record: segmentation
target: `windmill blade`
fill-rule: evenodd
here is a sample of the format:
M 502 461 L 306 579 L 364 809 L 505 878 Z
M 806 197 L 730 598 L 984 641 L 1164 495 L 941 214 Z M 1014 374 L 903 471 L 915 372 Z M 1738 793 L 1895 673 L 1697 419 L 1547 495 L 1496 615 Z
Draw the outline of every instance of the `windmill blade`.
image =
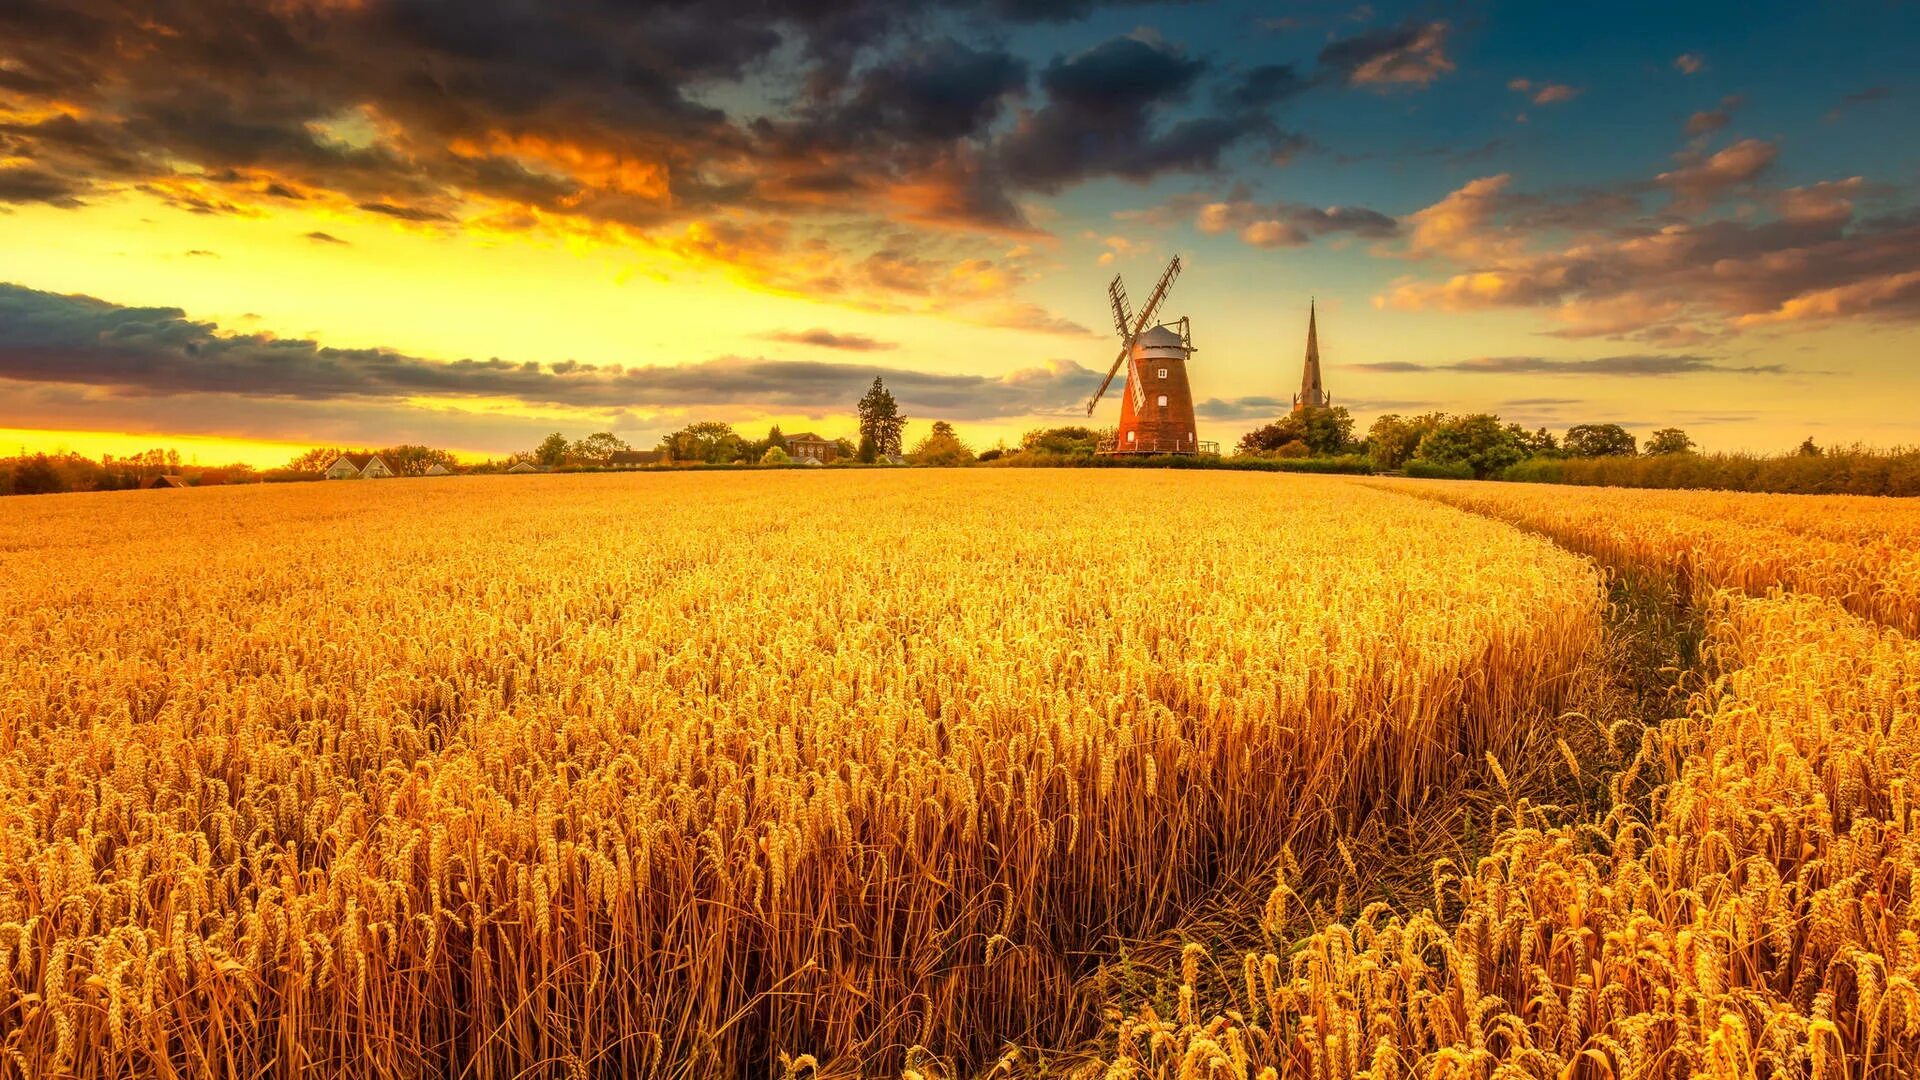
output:
M 1137 317 L 1131 333 L 1128 337 L 1125 355 L 1131 357 L 1132 343 L 1147 327 L 1182 269 L 1180 257 L 1176 254 L 1169 263 Z M 1145 387 L 1138 371 L 1131 368 L 1129 380 L 1136 410 L 1143 408 L 1145 403 Z
M 1132 318 L 1121 275 L 1116 274 L 1108 289 L 1118 335 L 1123 340 L 1127 339 Z
M 1136 366 L 1130 363 L 1134 341 L 1142 333 L 1164 299 L 1173 281 L 1181 271 L 1181 259 L 1175 254 L 1158 281 L 1146 305 L 1132 321 L 1132 327 L 1123 329 L 1123 339 L 1119 353 L 1102 383 L 1090 399 L 1087 408 L 1088 415 L 1092 415 L 1099 401 L 1110 385 L 1123 363 L 1129 363 L 1129 381 L 1136 411 L 1145 405 L 1145 388 Z M 1119 276 L 1110 286 L 1110 298 L 1119 284 Z M 1121 314 L 1117 306 L 1116 315 Z
M 1088 416 L 1092 415 L 1099 401 L 1110 385 L 1122 364 L 1127 361 L 1130 355 L 1132 341 L 1128 340 L 1123 340 L 1120 351 L 1101 384 L 1089 401 L 1087 407 Z

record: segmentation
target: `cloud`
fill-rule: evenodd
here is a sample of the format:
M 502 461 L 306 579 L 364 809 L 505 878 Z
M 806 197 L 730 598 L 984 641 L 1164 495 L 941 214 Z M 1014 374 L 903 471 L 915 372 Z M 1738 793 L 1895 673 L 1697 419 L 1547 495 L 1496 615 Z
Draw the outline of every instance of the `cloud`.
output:
M 1409 86 L 1424 88 L 1456 66 L 1446 53 L 1447 22 L 1408 22 L 1395 27 L 1372 30 L 1330 43 L 1321 50 L 1318 59 L 1321 67 L 1350 85 L 1384 89 Z
M 325 232 L 316 230 L 305 234 L 305 238 L 318 243 L 337 245 L 349 245 L 350 242 Z
M 1528 78 L 1515 78 L 1508 83 L 1509 90 L 1526 94 L 1533 104 L 1543 106 L 1562 103 L 1572 100 L 1580 94 L 1580 89 L 1566 84 L 1550 82 L 1535 83 Z
M 1827 123 L 1837 122 L 1847 111 L 1856 106 L 1887 100 L 1893 95 L 1891 89 L 1882 85 L 1876 85 L 1845 95 L 1837 106 L 1828 112 L 1824 118 Z
M 1699 54 L 1690 52 L 1678 55 L 1672 62 L 1673 67 L 1685 75 L 1694 75 L 1705 68 L 1705 60 Z
M 1367 372 L 1400 374 L 1445 372 L 1479 374 L 1552 374 L 1606 376 L 1662 376 L 1707 373 L 1786 375 L 1786 369 L 1782 365 L 1729 366 L 1707 356 L 1683 354 L 1634 354 L 1587 358 L 1558 358 L 1534 356 L 1481 357 L 1447 363 L 1427 364 L 1399 361 L 1349 365 L 1350 369 Z
M 1245 74 L 1231 92 L 1231 100 L 1245 108 L 1264 108 L 1298 95 L 1311 87 L 1313 82 L 1302 78 L 1292 64 L 1267 64 L 1254 67 Z
M 837 333 L 820 328 L 801 331 L 776 331 L 764 335 L 767 339 L 793 344 L 848 351 L 878 351 L 897 349 L 897 343 L 885 341 L 859 334 Z
M 1707 203 L 1753 180 L 1772 166 L 1778 155 L 1778 145 L 1762 140 L 1749 138 L 1733 144 L 1702 160 L 1696 161 L 1671 171 L 1658 174 L 1656 182 L 1674 191 L 1677 198 Z
M 883 377 L 908 412 L 964 419 L 1067 412 L 1098 383 L 1098 372 L 1058 359 L 1002 376 L 936 373 L 841 362 L 792 361 L 733 356 L 675 366 L 515 363 L 499 359 L 434 361 L 389 350 L 331 348 L 310 340 L 226 333 L 213 323 L 191 320 L 179 308 L 127 307 L 88 297 L 55 294 L 0 284 L 0 381 L 85 387 L 117 399 L 219 395 L 282 401 L 402 403 L 415 400 L 507 399 L 534 405 L 600 410 L 730 409 L 813 412 L 843 410 L 874 377 Z
M 1368 208 L 1336 206 L 1321 208 L 1286 202 L 1262 203 L 1244 199 L 1206 203 L 1197 210 L 1195 225 L 1202 233 L 1213 234 L 1234 231 L 1250 246 L 1268 248 L 1301 246 L 1319 237 L 1340 233 L 1370 238 L 1388 238 L 1398 232 L 1399 224 L 1393 217 Z
M 1213 172 L 1225 152 L 1248 137 L 1272 130 L 1272 122 L 1256 110 L 1227 115 L 1201 115 L 1163 122 L 1167 108 L 1185 100 L 1208 65 L 1160 42 L 1119 36 L 1076 55 L 1056 57 L 1039 76 L 1048 102 L 1022 116 L 1015 130 L 998 145 L 996 161 L 1011 182 L 1028 189 L 1050 193 L 1100 175 L 1145 182 L 1166 172 Z
M 1722 99 L 1718 109 L 1698 111 L 1690 116 L 1685 126 L 1685 133 L 1690 137 L 1700 137 L 1724 128 L 1731 123 L 1734 112 L 1745 103 L 1742 95 L 1730 95 Z

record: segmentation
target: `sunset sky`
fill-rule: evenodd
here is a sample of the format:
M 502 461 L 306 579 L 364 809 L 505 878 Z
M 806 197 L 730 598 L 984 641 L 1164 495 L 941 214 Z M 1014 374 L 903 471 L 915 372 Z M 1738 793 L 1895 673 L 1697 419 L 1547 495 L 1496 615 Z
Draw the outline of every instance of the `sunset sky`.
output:
M 447 3 L 412 0 L 12 0 L 0 5 L 0 455 L 20 447 L 121 453 L 165 445 L 202 460 L 279 464 L 306 446 L 424 442 L 479 456 L 529 448 L 546 433 L 610 430 L 641 447 L 694 419 L 852 435 L 852 404 L 877 373 L 901 399 L 909 443 L 945 418 L 979 449 L 1035 426 L 1077 422 L 1116 349 L 1104 285 L 1121 271 L 1137 302 L 1173 252 L 1187 264 L 1165 313 L 1192 316 L 1201 438 L 1225 441 L 1287 409 L 1299 379 L 1308 300 L 1317 295 L 1327 389 L 1365 425 L 1383 411 L 1491 411 L 1531 427 L 1613 420 L 1639 433 L 1680 425 L 1709 449 L 1783 450 L 1809 435 L 1825 443 L 1920 444 L 1919 5 L 1903 3 L 1693 5 L 1100 3 L 1089 0 L 577 0 Z

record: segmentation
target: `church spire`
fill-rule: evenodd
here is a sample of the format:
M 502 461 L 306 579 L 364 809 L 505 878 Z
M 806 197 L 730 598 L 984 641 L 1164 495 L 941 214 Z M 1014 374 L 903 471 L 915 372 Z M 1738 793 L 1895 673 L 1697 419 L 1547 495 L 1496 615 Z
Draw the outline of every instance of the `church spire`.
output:
M 1310 299 L 1310 314 L 1304 367 L 1300 392 L 1295 399 L 1295 411 L 1310 408 L 1326 408 L 1330 400 L 1325 391 L 1322 379 L 1317 334 L 1317 320 L 1316 303 Z

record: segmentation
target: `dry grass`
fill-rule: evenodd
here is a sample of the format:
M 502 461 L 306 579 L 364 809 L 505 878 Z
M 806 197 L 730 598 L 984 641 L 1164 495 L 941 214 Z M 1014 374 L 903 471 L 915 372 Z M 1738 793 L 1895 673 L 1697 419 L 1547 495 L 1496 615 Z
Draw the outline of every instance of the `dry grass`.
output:
M 1105 948 L 1167 928 L 1225 885 L 1265 875 L 1285 848 L 1325 848 L 1337 832 L 1420 805 L 1468 763 L 1497 762 L 1564 696 L 1600 632 L 1598 574 L 1574 557 L 1498 523 L 1334 480 L 1113 472 L 507 478 L 51 498 L 10 505 L 0 530 L 0 1067 L 32 1076 L 766 1076 L 783 1051 L 849 1074 L 991 1064 L 1005 1042 L 1062 1046 L 1091 1034 L 1099 1009 L 1076 988 Z

